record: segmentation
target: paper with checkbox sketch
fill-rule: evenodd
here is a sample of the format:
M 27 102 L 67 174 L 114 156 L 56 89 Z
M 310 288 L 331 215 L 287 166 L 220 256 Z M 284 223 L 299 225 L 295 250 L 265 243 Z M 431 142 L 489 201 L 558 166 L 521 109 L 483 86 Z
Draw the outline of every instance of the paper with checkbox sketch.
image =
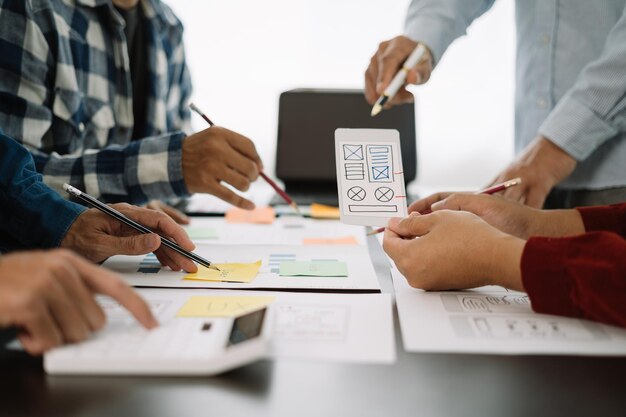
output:
M 407 206 L 399 136 L 398 130 L 380 129 L 336 129 L 335 134 L 336 160 L 341 222 L 348 224 L 375 226 L 385 226 L 391 217 L 405 217 L 407 213 Z

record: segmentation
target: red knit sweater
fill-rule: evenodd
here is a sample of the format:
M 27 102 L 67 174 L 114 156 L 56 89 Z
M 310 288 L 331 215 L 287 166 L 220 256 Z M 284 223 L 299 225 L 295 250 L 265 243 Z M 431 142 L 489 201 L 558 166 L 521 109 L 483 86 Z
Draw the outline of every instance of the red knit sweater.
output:
M 522 281 L 531 301 L 533 309 L 539 313 L 543 313 L 585 318 L 610 324 L 626 327 L 626 203 L 617 205 L 579 208 L 587 233 L 579 236 L 560 238 L 531 237 L 525 246 L 521 262 Z

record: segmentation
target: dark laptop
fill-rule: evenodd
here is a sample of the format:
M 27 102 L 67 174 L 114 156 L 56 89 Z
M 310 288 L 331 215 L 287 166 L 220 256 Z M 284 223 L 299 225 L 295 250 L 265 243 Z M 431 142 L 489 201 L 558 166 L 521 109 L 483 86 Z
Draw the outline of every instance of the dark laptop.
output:
M 414 104 L 400 105 L 384 111 L 374 118 L 370 116 L 371 106 L 367 103 L 362 90 L 339 90 L 297 89 L 282 93 L 280 97 L 276 163 L 276 176 L 285 183 L 287 193 L 300 205 L 306 205 L 314 202 L 338 206 L 334 143 L 334 133 L 337 128 L 378 128 L 399 130 L 400 136 L 405 183 L 407 185 L 416 178 L 417 164 L 415 112 Z M 276 195 L 271 204 L 284 204 L 284 202 Z

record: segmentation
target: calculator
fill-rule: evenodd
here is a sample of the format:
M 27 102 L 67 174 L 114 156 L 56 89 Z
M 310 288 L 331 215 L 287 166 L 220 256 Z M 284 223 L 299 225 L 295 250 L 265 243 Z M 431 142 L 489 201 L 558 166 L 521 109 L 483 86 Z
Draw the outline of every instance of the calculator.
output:
M 178 318 L 171 314 L 166 315 L 169 319 L 161 320 L 160 326 L 151 330 L 144 329 L 118 304 L 102 305 L 107 314 L 108 322 L 104 329 L 81 343 L 59 347 L 44 354 L 44 369 L 50 374 L 129 375 L 191 375 L 206 376 L 215 375 L 266 358 L 269 353 L 269 330 L 270 306 L 237 317 L 201 318 Z M 155 312 L 172 309 L 171 301 L 150 300 L 151 307 Z

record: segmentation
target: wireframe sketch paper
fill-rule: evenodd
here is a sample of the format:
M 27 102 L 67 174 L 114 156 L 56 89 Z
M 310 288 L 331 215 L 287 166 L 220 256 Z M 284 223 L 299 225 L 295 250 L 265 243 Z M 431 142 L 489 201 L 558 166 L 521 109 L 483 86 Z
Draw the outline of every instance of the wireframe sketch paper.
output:
M 335 134 L 336 162 L 341 221 L 348 224 L 375 226 L 385 226 L 390 218 L 407 216 L 407 206 L 398 130 L 380 129 L 336 129 Z
M 48 360 L 55 359 L 89 358 L 96 361 L 111 355 L 112 348 L 119 355 L 127 355 L 131 357 L 150 357 L 157 361 L 163 358 L 201 358 L 217 347 L 208 339 L 222 320 L 270 305 L 268 324 L 270 343 L 269 356 L 275 358 L 291 358 L 339 361 L 362 363 L 393 363 L 396 357 L 391 294 L 309 294 L 303 293 L 189 289 L 158 289 L 142 288 L 137 290 L 150 306 L 161 326 L 148 332 L 117 302 L 107 297 L 97 297 L 107 316 L 107 323 L 104 329 L 93 334 L 87 341 L 58 348 L 46 354 Z
M 230 264 L 244 264 L 245 270 L 233 271 L 238 274 L 245 273 L 244 278 L 254 278 L 247 282 L 225 282 L 218 271 L 205 271 L 209 276 L 201 274 L 200 279 L 188 279 L 193 277 L 182 271 L 174 271 L 162 266 L 153 254 L 142 256 L 132 256 L 116 255 L 106 260 L 103 266 L 116 272 L 130 285 L 140 287 L 251 289 L 269 289 L 330 290 L 341 292 L 380 292 L 380 287 L 377 275 L 370 259 L 367 247 L 359 245 L 344 245 L 338 250 L 336 245 L 302 245 L 298 246 L 280 245 L 207 245 L 199 244 L 195 250 L 199 255 L 209 259 L 217 265 Z M 321 263 L 336 265 L 345 264 L 340 271 L 344 276 L 337 276 L 337 271 L 333 271 L 333 276 L 281 276 L 281 264 L 300 261 L 313 262 L 317 265 Z M 250 275 L 250 269 L 261 259 L 261 266 L 257 273 L 255 268 Z M 232 274 L 231 281 L 243 281 L 241 276 Z
M 292 245 L 296 246 L 318 244 L 367 245 L 365 227 L 344 224 L 337 220 L 320 220 L 295 216 L 280 216 L 271 224 L 227 223 L 222 217 L 192 217 L 190 225 L 185 227 L 190 238 L 197 244 L 234 245 Z
M 405 279 L 397 269 L 391 268 L 404 347 L 408 352 L 444 352 L 490 354 L 541 354 L 626 356 L 626 330 L 585 320 L 533 313 L 528 295 L 495 286 L 483 287 L 466 291 L 425 292 L 410 287 Z

